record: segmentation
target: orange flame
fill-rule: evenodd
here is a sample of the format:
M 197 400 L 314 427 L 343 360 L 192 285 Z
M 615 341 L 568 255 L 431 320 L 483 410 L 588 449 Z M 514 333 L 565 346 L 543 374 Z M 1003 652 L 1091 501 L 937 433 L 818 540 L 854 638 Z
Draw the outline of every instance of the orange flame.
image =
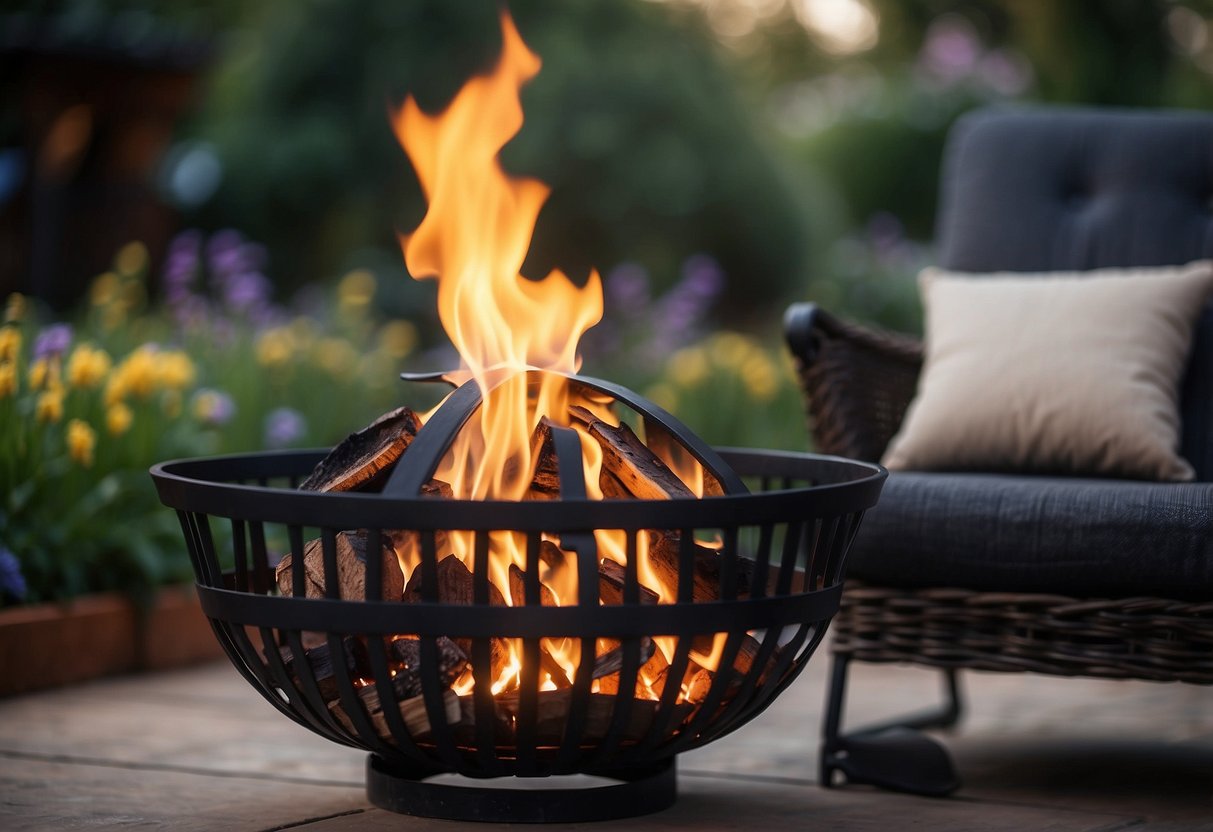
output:
M 601 319 L 603 307 L 601 281 L 595 272 L 581 288 L 557 269 L 536 282 L 519 274 L 539 212 L 550 190 L 538 180 L 511 177 L 502 170 L 497 154 L 524 124 L 519 89 L 539 71 L 540 59 L 525 46 L 507 11 L 502 11 L 503 50 L 493 73 L 470 79 L 443 113 L 429 117 L 410 96 L 392 119 L 396 136 L 414 164 L 429 207 L 423 221 L 411 235 L 401 237 L 407 267 L 416 278 L 438 280 L 438 306 L 441 323 L 461 356 L 464 370 L 480 385 L 484 399 L 479 421 L 479 441 L 464 441 L 444 473 L 462 472 L 451 484 L 458 497 L 520 499 L 528 483 L 526 465 L 516 463 L 528 458 L 530 437 L 541 417 L 568 407 L 564 381 L 547 377 L 538 393 L 528 391 L 526 377 L 516 374 L 494 389 L 502 370 L 517 372 L 532 368 L 572 372 L 577 369 L 576 347 L 582 334 Z M 537 406 L 528 407 L 528 398 L 538 398 Z
M 436 472 L 458 499 L 525 499 L 533 478 L 532 436 L 543 418 L 568 427 L 570 405 L 584 406 L 606 423 L 619 424 L 605 401 L 574 391 L 561 374 L 578 370 L 577 345 L 582 335 L 602 318 L 603 288 L 595 271 L 580 288 L 558 269 L 535 282 L 520 273 L 548 187 L 535 179 L 512 177 L 503 170 L 497 155 L 524 125 L 519 90 L 540 70 L 540 58 L 526 47 L 506 10 L 500 16 L 504 47 L 492 72 L 471 79 L 441 114 L 426 115 L 411 96 L 390 116 L 397 139 L 415 167 L 428 207 L 420 226 L 400 240 L 407 268 L 416 279 L 436 279 L 440 322 L 462 358 L 458 380 L 474 379 L 482 392 L 482 405 L 458 436 Z M 490 579 L 512 605 L 508 570 L 512 564 L 526 570 L 526 537 L 508 532 L 490 533 Z M 587 493 L 593 499 L 603 498 L 599 485 L 602 449 L 578 422 L 572 424 L 581 436 Z M 577 639 L 543 639 L 541 645 L 571 681 L 581 659 Z M 576 570 L 570 565 L 552 577 L 540 576 L 557 604 L 577 604 Z M 521 671 L 521 644 L 511 643 L 509 661 L 492 683 L 493 694 L 517 687 Z M 664 604 L 676 600 L 647 562 L 647 538 L 637 541 L 640 582 L 658 591 Z M 626 534 L 618 529 L 596 531 L 602 557 L 626 561 Z M 472 533 L 455 530 L 445 534 L 450 551 L 471 567 L 474 541 Z M 406 578 L 421 560 L 415 544 L 398 553 Z M 673 655 L 674 639 L 662 638 L 657 642 L 664 655 Z M 455 686 L 461 694 L 469 691 L 473 680 L 468 673 Z M 545 690 L 556 683 L 549 667 L 540 679 Z M 531 378 L 525 371 L 534 369 L 554 371 Z

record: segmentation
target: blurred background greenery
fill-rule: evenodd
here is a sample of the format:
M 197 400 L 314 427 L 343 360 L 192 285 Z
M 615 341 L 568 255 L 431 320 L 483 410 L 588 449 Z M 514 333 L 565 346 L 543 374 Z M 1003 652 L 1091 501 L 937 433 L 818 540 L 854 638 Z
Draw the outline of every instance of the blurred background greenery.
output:
M 415 226 L 425 209 L 416 178 L 387 127 L 387 109 L 412 93 L 426 110 L 439 111 L 469 76 L 489 68 L 500 45 L 496 0 L 27 0 L 0 0 L 0 298 L 19 291 L 27 300 L 6 325 L 22 333 L 11 354 L 0 355 L 4 437 L 25 462 L 5 465 L 7 494 L 31 478 L 28 434 L 44 444 L 38 458 L 83 466 L 81 430 L 66 432 L 73 418 L 92 425 L 99 445 L 128 435 L 108 429 L 102 381 L 95 409 L 64 380 L 59 393 L 72 411 L 58 418 L 30 377 L 39 359 L 70 361 L 75 348 L 104 349 L 114 369 L 149 343 L 161 354 L 184 350 L 193 361 L 191 377 L 159 399 L 160 417 L 187 420 L 142 457 L 122 458 L 132 471 L 168 453 L 256 449 L 275 444 L 330 444 L 395 402 L 426 398 L 391 381 L 400 370 L 444 368 L 454 362 L 436 325 L 434 283 L 409 280 L 394 235 Z M 537 278 L 557 266 L 576 278 L 596 267 L 605 278 L 607 318 L 585 341 L 586 370 L 646 391 L 715 443 L 804 449 L 808 441 L 788 362 L 779 345 L 779 317 L 788 301 L 811 298 L 847 316 L 911 332 L 920 326 L 914 275 L 929 261 L 939 159 L 946 130 L 959 114 L 979 105 L 1030 101 L 1201 108 L 1213 107 L 1213 1 L 1201 0 L 514 0 L 509 5 L 524 40 L 544 59 L 543 71 L 522 93 L 527 124 L 503 152 L 504 167 L 552 186 L 523 273 Z M 20 547 L 11 503 L 0 517 L 0 600 L 4 595 L 4 552 Z M 40 336 L 55 321 L 75 326 L 62 350 L 47 352 Z

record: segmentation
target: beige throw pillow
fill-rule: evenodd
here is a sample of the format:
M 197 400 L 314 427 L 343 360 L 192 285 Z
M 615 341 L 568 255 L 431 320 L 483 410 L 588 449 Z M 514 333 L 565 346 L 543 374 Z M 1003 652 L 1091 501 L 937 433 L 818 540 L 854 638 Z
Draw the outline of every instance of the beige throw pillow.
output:
M 925 360 L 916 395 L 882 462 L 890 469 L 1055 472 L 1164 480 L 1193 479 L 1193 468 L 1177 454 L 1179 440 L 1178 389 L 1197 316 L 1213 288 L 1213 261 L 1199 261 L 1178 267 L 1116 269 L 1034 275 L 1007 273 L 977 276 L 926 269 L 919 278 L 925 316 Z

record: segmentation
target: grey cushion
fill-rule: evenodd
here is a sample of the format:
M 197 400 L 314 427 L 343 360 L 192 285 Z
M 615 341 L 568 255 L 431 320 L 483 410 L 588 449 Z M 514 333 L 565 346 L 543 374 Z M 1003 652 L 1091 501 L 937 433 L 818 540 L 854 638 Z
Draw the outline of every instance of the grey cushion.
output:
M 866 515 L 847 562 L 847 576 L 884 586 L 911 588 L 936 586 L 1000 592 L 1034 592 L 1090 598 L 1151 596 L 1187 600 L 1213 600 L 1213 483 L 1176 484 L 1034 476 L 918 473 L 891 473 L 877 506 Z

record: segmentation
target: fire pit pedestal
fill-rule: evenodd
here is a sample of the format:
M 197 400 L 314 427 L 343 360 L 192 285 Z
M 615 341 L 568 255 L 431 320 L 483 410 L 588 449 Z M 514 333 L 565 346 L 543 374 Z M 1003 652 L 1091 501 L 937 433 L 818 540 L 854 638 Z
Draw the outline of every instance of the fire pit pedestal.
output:
M 151 469 L 162 501 L 177 511 L 197 577 L 199 599 L 225 651 L 239 672 L 282 714 L 324 737 L 368 751 L 368 794 L 374 804 L 397 812 L 469 820 L 566 822 L 649 813 L 669 806 L 675 795 L 675 756 L 735 730 L 763 710 L 796 678 L 823 637 L 840 600 L 842 563 L 865 510 L 875 504 L 886 475 L 878 465 L 807 454 L 722 449 L 718 452 L 751 492 L 695 499 L 483 501 L 294 490 L 324 456 L 323 452 L 283 452 L 167 462 Z M 425 779 L 445 772 L 479 779 L 597 774 L 619 782 L 598 788 L 526 790 L 457 786 Z M 492 602 L 488 550 L 503 533 L 522 543 L 523 602 Z M 552 552 L 561 552 L 584 592 L 566 606 L 544 605 L 539 580 Z M 638 565 L 657 543 L 667 546 L 673 599 L 645 589 Z M 418 544 L 418 598 L 402 597 L 392 542 L 408 537 Z M 509 685 L 496 688 L 498 648 L 509 641 L 522 659 Z M 444 602 L 441 587 L 453 565 L 467 576 L 468 597 L 461 603 Z M 453 529 L 475 541 L 465 566 L 444 550 Z M 593 544 L 600 530 L 614 530 L 623 548 L 612 565 Z M 561 671 L 548 653 L 555 642 L 575 646 L 584 659 Z M 294 553 L 285 594 L 272 566 L 281 552 Z M 317 556 L 306 567 L 299 555 L 306 549 Z M 619 579 L 610 598 L 607 577 Z
M 432 773 L 391 763 L 371 753 L 367 763 L 367 791 L 369 800 L 378 807 L 399 813 L 452 820 L 533 823 L 568 823 L 626 818 L 660 811 L 673 805 L 676 799 L 676 765 L 674 757 L 633 769 L 586 773 L 617 782 L 613 784 L 559 788 L 545 788 L 460 785 L 424 781 Z

